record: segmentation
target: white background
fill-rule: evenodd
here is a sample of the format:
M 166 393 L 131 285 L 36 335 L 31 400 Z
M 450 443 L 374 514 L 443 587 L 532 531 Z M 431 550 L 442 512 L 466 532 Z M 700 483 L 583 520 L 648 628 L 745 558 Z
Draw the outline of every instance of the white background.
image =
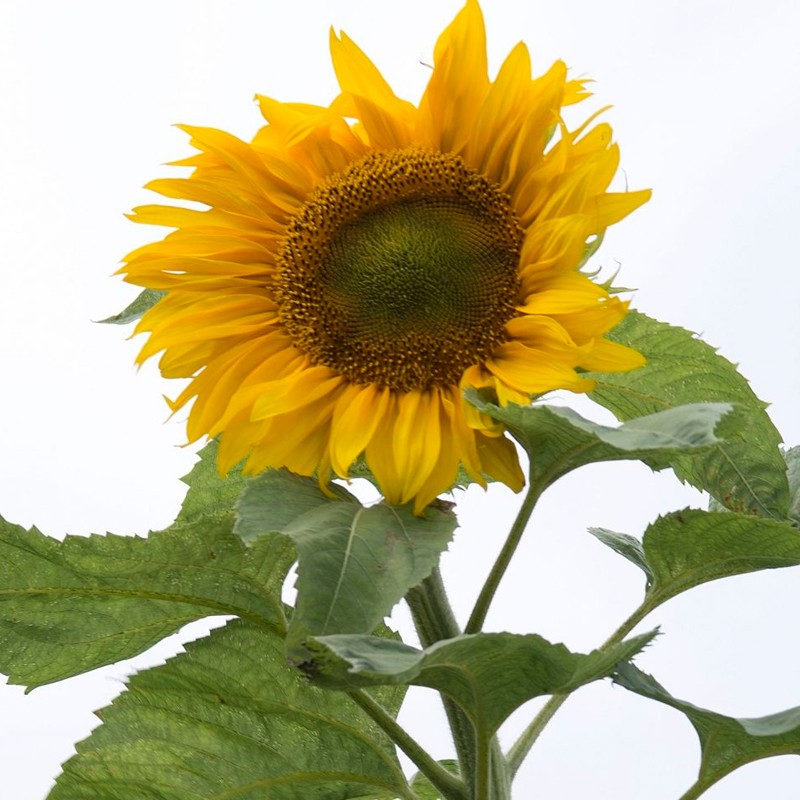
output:
M 260 123 L 252 98 L 256 91 L 284 100 L 328 103 L 336 89 L 326 49 L 329 25 L 346 30 L 373 58 L 401 95 L 416 101 L 424 85 L 436 36 L 462 4 L 457 0 L 356 1 L 146 0 L 128 4 L 84 1 L 4 0 L 0 10 L 0 507 L 5 518 L 55 536 L 95 532 L 142 533 L 171 523 L 186 487 L 177 480 L 193 463 L 193 450 L 183 444 L 182 418 L 169 422 L 161 393 L 176 394 L 150 364 L 138 372 L 131 365 L 141 342 L 126 341 L 128 329 L 91 323 L 123 308 L 136 292 L 111 275 L 123 254 L 160 233 L 126 222 L 122 213 L 150 199 L 140 185 L 169 172 L 159 165 L 190 153 L 176 122 L 222 127 L 248 139 Z M 653 187 L 653 201 L 609 233 L 596 263 L 612 270 L 621 265 L 620 283 L 638 288 L 634 304 L 651 315 L 698 331 L 748 375 L 789 445 L 800 443 L 797 305 L 800 293 L 797 241 L 800 188 L 800 5 L 793 0 L 556 1 L 485 0 L 492 69 L 520 38 L 529 43 L 537 74 L 560 56 L 577 75 L 596 79 L 588 110 L 614 103 L 607 116 L 622 147 L 622 163 L 630 188 Z M 583 652 L 597 646 L 638 603 L 643 586 L 639 572 L 584 532 L 590 524 L 637 534 L 660 513 L 706 500 L 667 474 L 653 476 L 641 465 L 588 467 L 566 478 L 544 498 L 489 618 L 488 628 L 537 633 Z M 794 569 L 740 577 L 694 589 L 659 609 L 641 628 L 661 625 L 664 635 L 638 661 L 675 695 L 726 714 L 755 717 L 800 704 L 800 571 Z M 680 714 L 604 683 L 585 688 L 559 712 L 521 773 L 514 797 L 676 800 L 694 779 L 699 753 L 694 733 Z M 118 694 L 125 676 L 178 650 L 176 638 L 146 656 L 24 695 L 20 687 L 0 686 L 0 799 L 43 800 L 64 759 L 98 722 L 91 712 Z M 442 566 L 462 623 L 519 501 L 507 492 L 476 492 L 460 499 L 462 528 Z M 800 759 L 785 757 L 747 766 L 706 793 L 709 800 L 797 799 Z M 420 690 L 401 719 L 439 758 L 450 755 L 446 739 L 430 720 L 431 698 Z M 513 716 L 502 736 L 508 745 L 541 703 L 534 701 Z M 580 403 L 581 410 L 605 420 L 600 408 Z

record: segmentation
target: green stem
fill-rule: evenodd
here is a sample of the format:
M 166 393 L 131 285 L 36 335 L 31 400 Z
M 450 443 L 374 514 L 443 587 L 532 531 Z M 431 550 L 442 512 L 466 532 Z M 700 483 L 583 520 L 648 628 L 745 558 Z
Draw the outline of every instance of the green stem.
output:
M 569 693 L 552 695 L 507 753 L 507 759 L 512 776 L 515 775 L 525 758 L 543 730 L 561 706 L 569 698 Z
M 429 576 L 420 585 L 409 590 L 405 598 L 409 605 L 423 647 L 427 647 L 438 641 L 453 638 L 462 633 L 456 620 L 445 591 L 439 568 L 435 567 Z
M 447 598 L 439 568 L 435 567 L 431 574 L 421 585 L 410 590 L 405 598 L 409 606 L 423 649 L 443 639 L 450 639 L 460 635 L 460 630 Z M 475 734 L 473 725 L 462 709 L 450 698 L 442 694 L 442 700 L 462 773 L 468 786 L 474 781 L 475 759 Z
M 555 714 L 569 697 L 571 692 L 560 694 L 554 694 L 540 710 L 525 730 L 510 749 L 506 756 L 512 778 L 517 772 L 532 747 L 544 729 Z M 599 649 L 603 651 L 620 643 L 651 610 L 651 605 L 646 599 L 614 632 Z M 689 796 L 679 800 L 689 800 Z
M 489 798 L 493 800 L 510 800 L 510 774 L 496 737 L 490 737 L 488 741 L 482 739 L 467 715 L 452 699 L 442 693 L 442 700 L 450 727 L 462 775 L 467 785 L 472 787 L 473 798 Z M 423 647 L 428 647 L 439 641 L 456 637 L 461 633 L 446 594 L 438 566 L 421 585 L 409 591 L 406 598 Z
M 653 609 L 653 604 L 646 598 L 644 602 L 619 626 L 603 644 L 600 649 L 603 650 L 620 643 Z
M 493 789 L 492 800 L 511 800 L 511 790 L 512 776 L 506 759 L 502 751 L 497 736 L 493 736 L 491 740 L 490 759 L 491 757 L 491 782 Z
M 502 549 L 495 562 L 481 590 L 465 630 L 467 634 L 478 633 L 482 629 L 488 610 L 500 583 L 518 546 L 532 512 L 540 495 L 538 490 L 531 480 L 527 493 Z
M 476 764 L 474 790 L 474 800 L 489 800 L 490 796 L 490 749 L 485 737 L 479 736 L 476 749 Z
M 707 790 L 711 786 L 701 783 L 698 779 L 678 800 L 695 800 Z
M 385 709 L 363 690 L 352 690 L 347 693 L 355 703 L 373 719 L 429 780 L 434 787 L 440 791 L 446 800 L 469 800 L 465 783 L 444 768 L 425 751 L 395 720 Z

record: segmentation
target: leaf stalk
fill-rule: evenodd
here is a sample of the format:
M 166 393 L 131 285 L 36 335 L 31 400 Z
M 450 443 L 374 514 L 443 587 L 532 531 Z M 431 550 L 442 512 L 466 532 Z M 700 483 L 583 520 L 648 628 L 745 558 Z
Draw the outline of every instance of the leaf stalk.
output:
M 515 776 L 524 760 L 548 723 L 573 692 L 552 695 L 510 749 L 506 755 L 511 776 Z M 646 599 L 611 635 L 598 650 L 603 651 L 619 644 L 652 609 Z
M 434 759 L 395 720 L 387 711 L 368 694 L 361 690 L 350 690 L 347 694 L 392 740 L 408 757 L 428 779 L 434 787 L 440 791 L 445 800 L 469 800 L 466 786 L 462 780 L 448 771 Z
M 540 494 L 537 484 L 531 481 L 527 493 L 503 546 L 482 588 L 465 629 L 465 633 L 471 634 L 480 632 L 482 628 L 491 603 L 503 577 L 518 546 Z

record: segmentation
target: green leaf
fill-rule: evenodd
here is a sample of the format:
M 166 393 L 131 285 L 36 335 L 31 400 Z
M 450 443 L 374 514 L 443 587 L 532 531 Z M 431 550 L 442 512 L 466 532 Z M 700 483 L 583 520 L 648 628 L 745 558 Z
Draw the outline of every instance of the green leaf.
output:
M 593 375 L 598 384 L 590 397 L 624 421 L 687 403 L 706 402 L 731 402 L 735 408 L 720 424 L 717 433 L 721 441 L 706 451 L 679 456 L 671 463 L 680 478 L 710 493 L 728 508 L 781 519 L 786 517 L 789 502 L 785 463 L 779 449 L 780 436 L 765 411 L 765 405 L 754 395 L 747 382 L 730 362 L 688 331 L 656 321 L 636 312 L 630 312 L 624 321 L 608 334 L 608 338 L 630 346 L 644 354 L 648 360 L 646 367 L 626 373 Z
M 621 553 L 643 569 L 648 577 L 648 589 L 645 603 L 649 611 L 671 598 L 698 585 L 725 577 L 767 569 L 800 565 L 800 531 L 787 521 L 777 521 L 734 512 L 714 512 L 686 509 L 659 518 L 646 529 L 640 549 L 639 561 L 627 553 Z M 613 538 L 624 536 L 609 531 L 593 529 L 592 533 L 619 553 Z
M 250 622 L 237 620 L 186 647 L 186 652 L 131 678 L 126 691 L 98 715 L 104 723 L 76 747 L 77 753 L 67 764 L 47 800 L 140 800 L 144 797 L 162 800 L 207 800 L 211 798 L 245 800 L 330 800 L 360 797 L 412 797 L 396 758 L 393 746 L 380 729 L 344 694 L 317 689 L 284 663 L 282 636 Z
M 417 585 L 430 574 L 451 539 L 457 523 L 453 513 L 432 506 L 425 510 L 423 517 L 414 516 L 409 507 L 394 507 L 382 503 L 366 508 L 358 504 L 340 502 L 318 507 L 297 518 L 283 530 L 295 544 L 298 556 L 297 601 L 289 633 L 289 650 L 291 657 L 298 661 L 306 660 L 302 642 L 306 636 L 340 633 L 371 633 L 409 589 Z
M 698 778 L 692 798 L 696 796 L 734 770 L 748 763 L 768 757 L 793 754 L 800 755 L 800 707 L 758 718 L 732 718 L 715 713 L 674 698 L 652 677 L 630 664 L 620 664 L 614 681 L 632 692 L 670 706 L 685 714 L 697 732 L 700 741 L 702 756 Z
M 624 533 L 620 533 L 601 528 L 590 528 L 589 532 L 602 542 L 620 555 L 624 557 L 644 571 L 649 585 L 652 580 L 652 574 L 640 541 L 634 537 Z
M 570 471 L 587 464 L 615 460 L 643 460 L 655 469 L 664 469 L 690 449 L 711 447 L 719 443 L 713 432 L 721 417 L 732 409 L 729 403 L 698 403 L 674 408 L 635 419 L 615 428 L 591 422 L 570 409 L 550 406 L 519 406 L 511 404 L 502 407 L 488 403 L 474 390 L 466 390 L 465 398 L 480 410 L 503 424 L 528 453 L 532 483 L 542 490 Z
M 252 542 L 265 533 L 283 531 L 294 520 L 307 512 L 327 506 L 333 501 L 340 500 L 360 507 L 356 498 L 338 484 L 328 484 L 329 495 L 324 493 L 316 480 L 294 474 L 284 469 L 267 471 L 248 481 L 237 505 L 237 519 L 234 531 L 246 542 Z
M 199 459 L 188 475 L 181 479 L 189 488 L 174 524 L 178 525 L 193 522 L 200 518 L 232 518 L 238 498 L 248 484 L 248 480 L 237 467 L 225 476 L 221 476 L 217 468 L 218 441 L 212 440 L 197 453 Z
M 249 551 L 231 531 L 230 524 L 210 519 L 152 534 L 148 538 L 92 535 L 88 537 L 67 536 L 62 542 L 46 536 L 35 529 L 28 531 L 0 519 L 0 669 L 12 682 L 36 687 L 136 655 L 195 619 L 211 615 L 234 614 L 277 629 L 284 628 L 284 613 L 280 595 L 282 584 L 294 558 L 293 546 L 283 537 L 271 537 Z
M 166 291 L 147 288 L 143 290 L 122 312 L 97 322 L 104 324 L 126 324 L 142 317 L 144 313 L 156 304 L 160 299 L 166 295 Z
M 787 465 L 787 475 L 789 486 L 790 499 L 789 516 L 795 523 L 796 525 L 800 526 L 800 446 L 796 446 L 786 451 L 784 455 Z
M 503 721 L 519 706 L 533 697 L 571 691 L 585 684 L 610 675 L 619 661 L 633 658 L 653 637 L 656 632 L 649 632 L 603 650 L 594 651 L 588 655 L 571 653 L 563 644 L 553 644 L 537 635 L 521 635 L 506 633 L 484 633 L 460 636 L 439 642 L 421 652 L 400 642 L 359 635 L 337 635 L 314 638 L 307 645 L 313 657 L 313 669 L 331 685 L 348 686 L 375 686 L 389 684 L 411 684 L 430 687 L 446 694 L 462 707 L 478 730 L 488 737 L 492 736 Z
M 410 784 L 413 791 L 419 800 L 441 800 L 441 792 L 433 786 L 424 774 L 418 772 L 412 778 Z M 460 776 L 460 767 L 458 761 L 453 759 L 447 759 L 437 762 L 455 776 Z

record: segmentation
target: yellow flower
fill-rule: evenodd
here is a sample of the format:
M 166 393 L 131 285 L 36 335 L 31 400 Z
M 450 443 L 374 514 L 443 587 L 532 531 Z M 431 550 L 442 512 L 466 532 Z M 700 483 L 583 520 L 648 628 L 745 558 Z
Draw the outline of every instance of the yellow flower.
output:
M 580 371 L 629 371 L 645 361 L 637 352 L 601 338 L 626 314 L 626 305 L 579 271 L 588 242 L 650 198 L 648 191 L 607 193 L 619 160 L 607 123 L 568 130 L 559 110 L 586 97 L 582 82 L 567 80 L 563 62 L 533 80 L 527 48 L 521 42 L 510 53 L 493 82 L 488 77 L 483 19 L 477 0 L 469 1 L 437 41 L 431 78 L 418 106 L 397 97 L 370 60 L 347 36 L 331 34 L 331 54 L 341 91 L 328 108 L 257 98 L 267 123 L 249 144 L 219 130 L 186 127 L 199 154 L 178 163 L 193 168 L 190 177 L 156 180 L 148 187 L 166 197 L 202 203 L 206 209 L 153 205 L 135 209 L 134 220 L 176 229 L 162 240 L 133 251 L 122 270 L 129 282 L 166 292 L 135 329 L 151 333 L 138 361 L 162 352 L 160 367 L 165 376 L 192 380 L 171 405 L 175 411 L 193 400 L 188 419 L 188 439 L 221 435 L 219 465 L 223 473 L 245 458 L 248 472 L 283 466 L 301 475 L 344 476 L 362 454 L 389 503 L 413 502 L 417 513 L 454 482 L 460 464 L 480 484 L 488 474 L 518 491 L 524 483 L 515 448 L 500 426 L 462 401 L 464 387 L 488 388 L 501 402 L 530 403 L 531 396 L 561 388 L 583 393 L 593 386 Z

